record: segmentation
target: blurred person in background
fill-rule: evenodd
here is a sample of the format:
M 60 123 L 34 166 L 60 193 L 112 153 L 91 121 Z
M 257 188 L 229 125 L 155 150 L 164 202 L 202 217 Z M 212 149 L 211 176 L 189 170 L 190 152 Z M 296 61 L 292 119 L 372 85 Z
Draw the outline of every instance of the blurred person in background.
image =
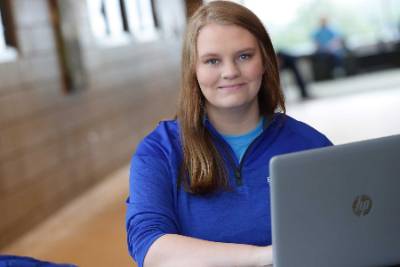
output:
M 325 61 L 326 64 L 332 64 L 335 71 L 343 72 L 345 51 L 346 51 L 343 37 L 340 32 L 335 29 L 330 25 L 329 25 L 327 17 L 320 17 L 318 28 L 313 32 L 312 37 L 316 47 L 315 55 L 318 60 Z
M 129 197 L 127 201 L 126 223 L 129 252 L 140 267 L 167 266 L 203 266 L 268 266 L 272 264 L 272 246 L 269 183 L 269 160 L 276 155 L 331 145 L 330 141 L 322 134 L 313 128 L 286 115 L 284 99 L 280 85 L 278 64 L 270 38 L 259 18 L 247 8 L 229 1 L 214 1 L 200 7 L 188 21 L 182 51 L 181 84 L 177 119 L 162 122 L 138 145 L 131 162 Z
M 299 68 L 298 69 L 297 60 L 298 58 L 283 50 L 279 50 L 277 53 L 278 63 L 280 70 L 289 70 L 293 75 L 302 100 L 305 100 L 310 99 L 310 95 L 308 91 L 307 85 Z

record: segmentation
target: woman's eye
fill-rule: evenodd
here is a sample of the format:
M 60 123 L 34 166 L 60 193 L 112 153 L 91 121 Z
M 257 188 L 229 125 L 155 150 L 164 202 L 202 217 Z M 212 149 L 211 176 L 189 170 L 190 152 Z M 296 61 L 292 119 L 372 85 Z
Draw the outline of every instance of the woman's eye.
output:
M 241 54 L 239 57 L 240 60 L 245 60 L 250 59 L 252 55 L 250 54 Z
M 204 62 L 207 64 L 214 65 L 220 62 L 219 61 L 218 59 L 209 59 Z

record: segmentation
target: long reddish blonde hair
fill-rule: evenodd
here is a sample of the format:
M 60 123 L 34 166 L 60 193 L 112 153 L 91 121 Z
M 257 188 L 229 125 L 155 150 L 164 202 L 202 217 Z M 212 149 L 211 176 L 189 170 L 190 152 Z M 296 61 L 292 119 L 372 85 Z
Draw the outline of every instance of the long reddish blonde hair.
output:
M 262 80 L 258 96 L 259 109 L 261 114 L 267 117 L 271 116 L 277 109 L 285 113 L 284 97 L 280 85 L 279 71 L 276 57 L 271 40 L 263 24 L 255 14 L 243 6 L 229 1 L 214 1 L 200 7 L 188 21 L 182 49 L 181 76 L 181 84 L 177 116 L 181 129 L 181 139 L 183 147 L 183 159 L 180 178 L 187 191 L 196 194 L 206 194 L 222 188 L 228 188 L 228 178 L 224 163 L 214 144 L 210 135 L 203 122 L 205 114 L 205 99 L 201 92 L 196 75 L 197 51 L 197 39 L 200 29 L 211 22 L 224 25 L 237 25 L 247 30 L 255 36 L 261 51 L 265 71 Z

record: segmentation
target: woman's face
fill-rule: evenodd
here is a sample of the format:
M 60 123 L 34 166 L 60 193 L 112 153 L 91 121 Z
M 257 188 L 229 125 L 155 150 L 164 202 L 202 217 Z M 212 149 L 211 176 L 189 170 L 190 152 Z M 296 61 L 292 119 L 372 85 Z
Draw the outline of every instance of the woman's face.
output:
M 258 105 L 257 97 L 261 84 L 264 71 L 261 53 L 257 40 L 250 32 L 243 28 L 235 25 L 222 25 L 211 23 L 203 27 L 198 34 L 196 72 L 198 82 L 202 93 L 206 100 L 207 113 L 214 110 L 222 111 L 240 108 L 250 108 L 254 105 Z

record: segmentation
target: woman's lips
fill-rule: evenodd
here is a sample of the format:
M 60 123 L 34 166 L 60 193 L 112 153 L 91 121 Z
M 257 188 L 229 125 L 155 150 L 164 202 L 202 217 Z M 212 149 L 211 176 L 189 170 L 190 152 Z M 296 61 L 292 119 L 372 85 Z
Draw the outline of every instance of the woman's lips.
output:
M 226 89 L 230 90 L 239 89 L 246 84 L 244 83 L 236 83 L 238 84 L 224 85 L 217 87 L 220 89 Z

